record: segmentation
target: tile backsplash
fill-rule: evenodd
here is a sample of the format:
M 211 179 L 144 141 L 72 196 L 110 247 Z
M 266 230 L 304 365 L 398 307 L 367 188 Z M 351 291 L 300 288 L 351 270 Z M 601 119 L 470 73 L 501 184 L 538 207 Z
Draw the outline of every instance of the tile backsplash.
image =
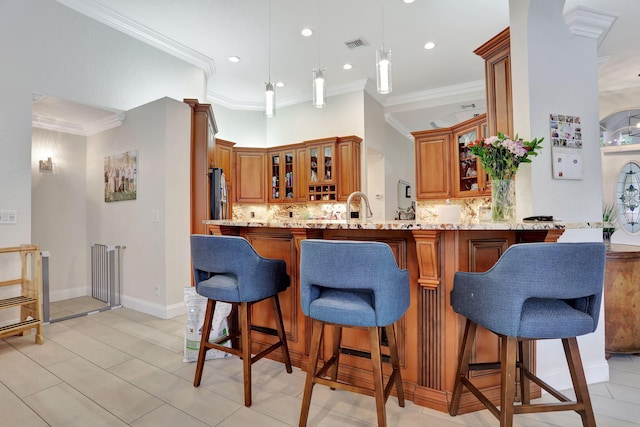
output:
M 264 220 L 285 221 L 289 219 L 304 220 L 318 219 L 323 220 L 341 220 L 346 219 L 346 208 L 344 203 L 283 203 L 279 204 L 237 204 L 233 205 L 232 219 L 247 221 L 254 219 Z M 483 206 L 490 206 L 491 202 L 490 197 L 479 197 L 475 198 L 451 199 L 451 204 L 460 205 L 461 222 L 477 222 L 479 217 L 479 209 Z M 416 221 L 423 222 L 437 222 L 437 206 L 447 204 L 447 199 L 416 202 Z

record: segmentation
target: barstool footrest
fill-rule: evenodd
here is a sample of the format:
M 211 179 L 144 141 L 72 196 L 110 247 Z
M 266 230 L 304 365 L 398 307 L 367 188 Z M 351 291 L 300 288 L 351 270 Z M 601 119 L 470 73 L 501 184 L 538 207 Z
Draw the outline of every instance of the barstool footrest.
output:
M 282 340 L 277 342 L 271 345 L 255 355 L 251 358 L 251 363 L 254 363 L 270 353 L 279 348 L 283 346 Z

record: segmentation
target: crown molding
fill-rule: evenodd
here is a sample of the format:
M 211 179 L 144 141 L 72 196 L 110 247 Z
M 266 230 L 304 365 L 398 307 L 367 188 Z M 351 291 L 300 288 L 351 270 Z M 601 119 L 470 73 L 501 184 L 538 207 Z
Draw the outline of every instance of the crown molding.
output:
M 599 10 L 578 6 L 565 13 L 565 20 L 572 34 L 585 37 L 596 39 L 598 44 L 600 44 L 617 18 L 617 15 Z
M 395 129 L 406 138 L 412 142 L 414 141 L 414 138 L 410 131 L 390 113 L 384 113 L 385 122 Z
M 32 127 L 59 132 L 83 136 L 89 136 L 120 126 L 126 117 L 126 113 L 115 113 L 99 120 L 90 123 L 80 124 L 65 121 L 37 115 L 32 115 Z
M 137 22 L 126 17 L 94 0 L 56 0 L 60 3 L 76 11 L 108 26 L 133 37 L 141 41 L 200 68 L 203 69 L 207 77 L 211 75 L 215 72 L 215 68 L 213 59 L 167 37 Z
M 450 98 L 459 95 L 467 95 L 474 92 L 480 92 L 484 98 L 486 90 L 486 84 L 484 80 L 478 80 L 470 82 L 454 85 L 446 86 L 428 90 L 390 97 L 382 104 L 386 107 L 427 102 L 444 98 Z
M 217 93 L 212 90 L 208 90 L 206 96 L 208 102 L 233 110 L 256 111 L 260 111 L 264 110 L 264 103 L 236 101 Z M 364 90 L 368 79 L 366 80 L 361 80 L 345 85 L 337 86 L 327 90 L 327 97 L 330 97 Z M 282 99 L 278 98 L 276 88 L 276 109 L 307 102 L 311 102 L 311 90 L 308 95 L 287 97 Z
M 73 134 L 75 135 L 86 136 L 86 135 L 82 127 L 78 124 L 50 118 L 42 116 L 32 115 L 32 127 L 64 133 Z

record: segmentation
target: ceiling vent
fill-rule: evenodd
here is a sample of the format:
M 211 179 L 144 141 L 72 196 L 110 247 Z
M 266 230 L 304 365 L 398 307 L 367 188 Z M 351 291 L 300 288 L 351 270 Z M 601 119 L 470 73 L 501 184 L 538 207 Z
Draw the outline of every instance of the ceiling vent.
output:
M 364 39 L 360 38 L 351 41 L 345 42 L 345 45 L 350 49 L 354 49 L 362 47 L 368 46 L 368 44 Z

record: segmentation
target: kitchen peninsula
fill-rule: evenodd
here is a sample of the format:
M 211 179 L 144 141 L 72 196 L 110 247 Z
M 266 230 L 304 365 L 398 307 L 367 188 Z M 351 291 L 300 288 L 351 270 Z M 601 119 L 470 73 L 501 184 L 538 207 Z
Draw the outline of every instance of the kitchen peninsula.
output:
M 446 412 L 453 384 L 464 320 L 450 309 L 449 297 L 455 271 L 487 271 L 510 245 L 522 242 L 555 242 L 567 228 L 590 228 L 598 224 L 541 222 L 537 223 L 479 223 L 443 224 L 409 221 L 298 221 L 243 221 L 217 220 L 205 221 L 208 233 L 216 235 L 235 235 L 245 237 L 262 257 L 285 259 L 292 286 L 280 296 L 292 363 L 303 369 L 307 368 L 311 329 L 309 321 L 302 313 L 299 302 L 299 281 L 300 241 L 306 239 L 371 240 L 389 243 L 400 268 L 408 269 L 410 275 L 411 301 L 409 309 L 398 323 L 396 331 L 406 397 L 419 405 Z M 363 331 L 344 331 L 343 343 L 351 349 L 341 357 L 340 373 L 353 381 L 365 383 L 370 381 L 368 366 L 361 358 L 353 356 L 368 351 L 368 337 Z M 498 341 L 494 335 L 482 329 L 474 353 L 475 361 L 490 362 L 499 360 Z M 274 324 L 267 309 L 261 310 L 259 303 L 253 311 L 255 341 L 265 347 L 273 337 L 266 332 L 272 329 Z M 499 374 L 471 373 L 475 383 L 497 402 L 499 395 Z M 483 408 L 472 396 L 464 395 L 460 412 L 468 412 Z M 331 334 L 326 334 L 323 353 L 327 358 L 331 351 Z M 532 396 L 540 396 L 540 389 L 532 385 Z M 535 350 L 530 348 L 531 358 L 535 361 Z

